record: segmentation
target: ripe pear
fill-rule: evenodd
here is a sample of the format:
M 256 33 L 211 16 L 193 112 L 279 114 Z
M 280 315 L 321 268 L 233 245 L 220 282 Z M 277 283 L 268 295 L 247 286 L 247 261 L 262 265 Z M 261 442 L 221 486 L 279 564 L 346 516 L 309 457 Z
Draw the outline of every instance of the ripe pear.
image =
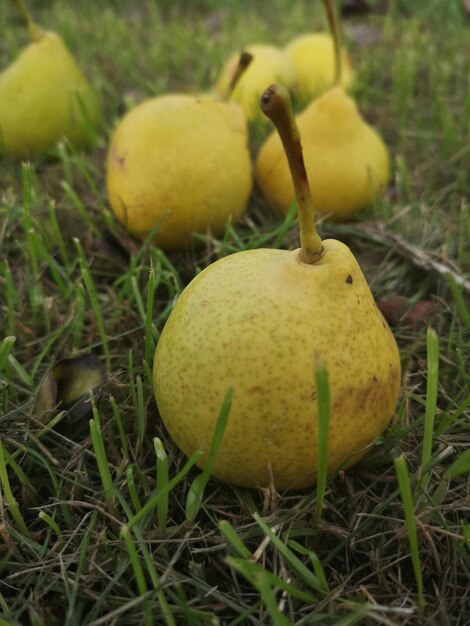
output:
M 295 38 L 284 49 L 294 66 L 296 77 L 295 91 L 303 100 L 310 100 L 334 84 L 335 76 L 335 52 L 333 38 L 327 33 L 306 33 Z M 344 47 L 341 52 L 343 69 L 341 79 L 341 84 L 345 90 L 349 89 L 353 78 L 353 73 L 350 58 Z
M 119 123 L 113 135 L 108 152 L 106 182 L 109 201 L 116 216 L 131 234 L 143 239 L 155 228 L 154 243 L 165 250 L 181 249 L 191 241 L 193 233 L 210 231 L 215 235 L 221 235 L 228 220 L 238 221 L 245 210 L 252 186 L 251 160 L 247 145 L 248 139 L 246 120 L 240 107 L 235 103 L 222 100 L 210 95 L 169 94 L 148 100 L 131 110 Z
M 308 487 L 315 482 L 318 456 L 318 416 L 315 375 L 315 358 L 320 357 L 328 370 L 331 408 L 328 437 L 328 468 L 330 473 L 342 465 L 349 466 L 365 454 L 368 447 L 387 426 L 396 406 L 400 383 L 400 358 L 393 335 L 377 307 L 361 270 L 350 250 L 341 242 L 330 239 L 322 242 L 316 231 L 314 214 L 298 133 L 289 104 L 288 91 L 276 84 L 262 96 L 262 107 L 282 136 L 294 180 L 298 204 L 301 247 L 293 251 L 266 249 L 245 251 L 225 257 L 206 268 L 186 287 L 172 311 L 160 337 L 154 360 L 154 387 L 159 412 L 172 438 L 187 456 L 198 450 L 209 451 L 218 414 L 228 388 L 233 388 L 233 399 L 226 429 L 213 468 L 213 474 L 221 480 L 248 487 L 267 486 L 272 481 L 278 490 Z
M 304 157 L 311 185 L 314 206 L 333 220 L 344 220 L 350 218 L 373 202 L 384 190 L 389 179 L 389 161 L 388 152 L 378 133 L 364 121 L 353 99 L 347 95 L 342 87 L 336 85 L 311 103 L 297 118 L 299 130 L 304 140 Z M 278 135 L 272 132 L 261 147 L 256 161 L 255 172 L 257 183 L 270 204 L 285 214 L 294 200 L 294 190 L 286 158 Z
M 389 180 L 390 170 L 388 151 L 381 137 L 362 117 L 354 100 L 347 95 L 341 83 L 342 69 L 338 26 L 329 0 L 324 0 L 328 10 L 328 15 L 335 45 L 336 75 L 336 84 L 307 106 L 296 119 L 302 136 L 306 166 L 312 188 L 314 205 L 331 220 L 342 220 L 349 219 L 369 205 L 382 194 Z M 287 161 L 279 137 L 273 132 L 262 145 L 256 161 L 255 174 L 258 185 L 270 204 L 285 214 L 295 198 Z
M 0 74 L 0 154 L 16 157 L 27 157 L 44 152 L 53 147 L 57 141 L 66 138 L 77 148 L 87 147 L 91 144 L 90 129 L 97 126 L 101 119 L 100 103 L 97 96 L 83 75 L 61 38 L 55 32 L 45 32 L 32 22 L 20 0 L 15 1 L 27 24 L 31 42 L 21 53 L 17 59 Z
M 258 105 L 260 97 L 266 86 L 278 80 L 288 88 L 293 87 L 295 80 L 295 73 L 293 65 L 283 50 L 275 46 L 263 44 L 254 44 L 246 47 L 246 51 L 253 55 L 253 60 L 249 67 L 239 81 L 231 96 L 232 100 L 240 104 L 248 120 L 255 119 L 265 121 L 265 117 L 261 116 Z M 230 57 L 221 72 L 215 86 L 215 92 L 219 94 L 225 93 L 238 60 L 239 52 Z

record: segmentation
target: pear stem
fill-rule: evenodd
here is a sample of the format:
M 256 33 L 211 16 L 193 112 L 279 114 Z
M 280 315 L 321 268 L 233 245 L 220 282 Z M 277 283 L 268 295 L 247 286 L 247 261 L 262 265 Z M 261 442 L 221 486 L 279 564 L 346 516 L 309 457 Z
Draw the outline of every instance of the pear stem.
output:
M 335 70 L 334 85 L 341 85 L 342 75 L 342 64 L 341 41 L 340 29 L 337 16 L 333 4 L 333 0 L 323 0 L 327 15 L 328 22 L 334 45 L 335 57 Z
M 231 97 L 240 79 L 248 67 L 251 63 L 253 59 L 253 55 L 246 51 L 242 51 L 236 68 L 231 78 L 230 82 L 222 99 L 227 102 Z
M 301 248 L 299 257 L 302 262 L 309 264 L 314 264 L 321 258 L 323 251 L 322 241 L 316 229 L 315 214 L 309 184 L 303 157 L 299 131 L 293 113 L 289 93 L 286 88 L 278 84 L 273 84 L 262 94 L 260 102 L 261 108 L 265 114 L 274 124 L 279 134 L 286 153 L 294 186 L 298 209 Z
M 42 29 L 37 25 L 33 22 L 24 4 L 23 0 L 13 0 L 21 17 L 25 23 L 30 37 L 33 42 L 39 41 L 43 37 L 44 33 Z

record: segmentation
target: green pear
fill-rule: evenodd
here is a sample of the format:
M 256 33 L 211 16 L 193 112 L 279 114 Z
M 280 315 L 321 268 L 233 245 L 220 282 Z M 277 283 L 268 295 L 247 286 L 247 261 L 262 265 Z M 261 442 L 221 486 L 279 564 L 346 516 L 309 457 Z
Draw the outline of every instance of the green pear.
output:
M 288 91 L 275 84 L 262 96 L 262 108 L 274 123 L 282 137 L 294 181 L 299 213 L 301 248 L 292 251 L 265 249 L 245 251 L 225 257 L 206 268 L 184 290 L 173 309 L 159 339 L 154 361 L 154 389 L 161 418 L 178 447 L 188 456 L 197 450 L 209 451 L 219 411 L 228 388 L 233 388 L 233 399 L 226 429 L 213 468 L 213 474 L 221 480 L 248 487 L 274 485 L 278 489 L 302 488 L 315 483 L 318 454 L 318 417 L 315 363 L 319 356 L 329 372 L 331 410 L 328 437 L 328 470 L 352 464 L 364 455 L 376 437 L 383 432 L 395 411 L 400 385 L 400 360 L 397 345 L 390 330 L 375 303 L 360 267 L 348 247 L 336 240 L 321 241 L 315 226 L 315 218 L 298 132 L 289 104 Z
M 342 69 L 339 36 L 336 18 L 330 5 L 331 0 L 325 0 L 335 45 L 336 73 L 336 84 L 307 106 L 297 119 L 300 132 L 302 136 L 306 166 L 312 188 L 314 206 L 331 220 L 342 220 L 349 219 L 372 203 L 382 194 L 388 183 L 390 175 L 390 167 L 388 151 L 381 137 L 362 117 L 354 100 L 347 95 L 342 84 Z M 278 135 L 274 131 L 262 145 L 256 161 L 255 176 L 259 187 L 270 204 L 285 214 L 294 200 L 294 192 L 287 161 Z
M 66 138 L 77 148 L 90 146 L 90 128 L 97 126 L 101 118 L 100 105 L 97 96 L 81 72 L 61 38 L 53 32 L 44 32 L 31 21 L 20 0 L 15 0 L 27 24 L 32 42 L 23 50 L 17 59 L 0 74 L 0 154 L 16 157 L 29 157 L 46 151 L 51 148 L 60 140 Z
M 193 234 L 210 232 L 216 236 L 221 235 L 228 220 L 238 221 L 245 210 L 252 186 L 252 177 L 246 120 L 238 104 L 210 95 L 169 94 L 148 100 L 131 110 L 119 123 L 112 137 L 108 153 L 106 181 L 109 202 L 117 218 L 129 232 L 139 238 L 145 238 L 153 230 L 155 244 L 166 250 L 180 249 L 192 242 Z M 242 55 L 241 70 L 237 69 L 226 97 L 251 59 L 250 55 Z

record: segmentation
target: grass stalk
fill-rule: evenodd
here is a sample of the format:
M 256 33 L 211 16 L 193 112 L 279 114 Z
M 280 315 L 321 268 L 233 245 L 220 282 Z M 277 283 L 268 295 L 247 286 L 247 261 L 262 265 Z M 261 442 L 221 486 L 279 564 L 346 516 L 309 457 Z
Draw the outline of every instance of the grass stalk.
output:
M 439 347 L 438 338 L 436 332 L 429 326 L 427 333 L 427 377 L 426 402 L 423 441 L 421 464 L 421 487 L 425 490 L 429 480 L 429 472 L 426 472 L 422 469 L 431 461 L 432 448 L 434 433 L 434 424 L 436 411 L 438 388 Z
M 193 481 L 189 489 L 186 502 L 186 516 L 188 520 L 194 520 L 201 507 L 205 488 L 209 480 L 224 434 L 228 421 L 233 398 L 233 389 L 229 388 L 223 401 L 222 405 L 215 427 L 213 436 L 210 447 L 205 460 L 202 472 Z
M 163 532 L 166 530 L 169 507 L 169 493 L 166 488 L 169 480 L 169 468 L 168 457 L 162 441 L 156 437 L 153 441 L 156 458 L 156 479 L 157 493 L 161 492 L 167 494 L 157 503 L 157 520 L 158 526 Z
M 94 404 L 93 409 L 93 413 L 94 419 L 89 421 L 91 438 L 100 476 L 104 492 L 104 495 L 106 502 L 111 509 L 114 507 L 114 487 L 110 469 L 105 449 L 100 423 L 99 415 L 97 407 Z
M 5 501 L 12 517 L 16 524 L 18 529 L 23 536 L 27 538 L 31 538 L 31 535 L 26 525 L 11 488 L 6 465 L 4 445 L 0 437 L 0 482 L 4 495 Z
M 395 466 L 405 518 L 408 540 L 410 548 L 412 564 L 417 587 L 417 603 L 420 610 L 423 611 L 425 603 L 423 589 L 423 579 L 419 554 L 417 532 L 412 493 L 407 465 L 404 455 L 402 454 L 394 460 Z
M 110 354 L 103 314 L 95 284 L 88 266 L 84 252 L 80 241 L 76 238 L 73 239 L 79 256 L 79 261 L 83 283 L 87 292 L 98 327 L 100 335 L 107 366 L 109 370 L 110 364 Z

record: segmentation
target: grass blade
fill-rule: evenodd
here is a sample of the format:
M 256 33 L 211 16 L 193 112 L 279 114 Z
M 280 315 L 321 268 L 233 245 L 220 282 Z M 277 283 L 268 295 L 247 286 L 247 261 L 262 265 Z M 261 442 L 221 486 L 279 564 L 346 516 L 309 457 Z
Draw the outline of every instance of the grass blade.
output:
M 269 527 L 261 518 L 259 514 L 255 512 L 254 518 L 270 541 L 277 549 L 291 568 L 300 579 L 310 587 L 324 594 L 324 591 L 321 584 L 315 575 L 290 549 Z
M 394 460 L 404 512 L 413 569 L 417 586 L 418 598 L 418 606 L 422 611 L 424 608 L 423 581 L 418 546 L 417 533 L 413 501 L 408 470 L 405 458 L 402 454 Z
M 0 439 L 0 482 L 4 495 L 4 497 L 10 512 L 21 534 L 28 538 L 32 538 L 22 516 L 15 498 L 11 489 L 7 471 L 5 456 L 5 452 L 1 438 Z
M 188 520 L 194 520 L 201 506 L 205 488 L 209 480 L 216 457 L 227 425 L 232 403 L 233 395 L 233 389 L 229 388 L 224 399 L 216 424 L 213 437 L 210 448 L 205 461 L 202 473 L 194 480 L 190 487 L 187 498 L 186 505 L 186 516 Z
M 156 456 L 156 477 L 157 493 L 163 492 L 165 494 L 157 505 L 157 519 L 159 528 L 163 531 L 166 530 L 169 505 L 169 493 L 166 489 L 169 479 L 169 470 L 168 457 L 162 441 L 158 438 L 154 438 L 153 442 Z
M 251 557 L 251 553 L 237 534 L 235 530 L 231 524 L 226 520 L 221 520 L 218 525 L 220 531 L 238 555 L 244 558 L 248 559 Z
M 112 509 L 114 506 L 114 488 L 106 453 L 100 425 L 99 415 L 96 406 L 93 406 L 93 411 L 94 419 L 90 420 L 90 431 L 94 450 L 101 480 L 103 487 L 105 500 Z
M 423 442 L 421 465 L 421 486 L 425 490 L 429 479 L 429 472 L 424 472 L 423 469 L 429 462 L 431 458 L 434 432 L 434 424 L 436 409 L 438 389 L 439 344 L 437 335 L 433 329 L 429 327 L 427 333 L 427 378 L 426 401 Z
M 126 525 L 130 529 L 142 520 L 146 515 L 150 513 L 165 496 L 170 491 L 180 482 L 189 471 L 199 460 L 203 456 L 203 452 L 197 450 L 188 460 L 179 473 L 170 480 L 163 489 L 148 500 L 147 503 L 142 506 L 141 510 L 137 513 L 128 521 Z

